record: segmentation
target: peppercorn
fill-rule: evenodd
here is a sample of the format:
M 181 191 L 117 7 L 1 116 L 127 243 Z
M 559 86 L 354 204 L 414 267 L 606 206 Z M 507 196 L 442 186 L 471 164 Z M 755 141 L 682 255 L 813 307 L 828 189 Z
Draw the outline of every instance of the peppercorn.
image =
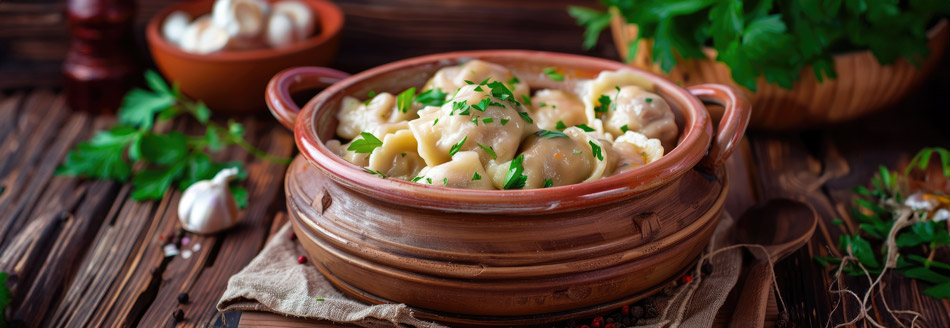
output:
M 645 311 L 643 307 L 639 306 L 634 306 L 630 311 L 630 316 L 635 319 L 639 319 L 642 318 Z
M 686 275 L 680 280 L 684 283 L 689 283 L 693 281 L 693 279 L 691 275 Z
M 184 320 L 184 314 L 182 310 L 181 309 L 177 309 L 174 313 L 173 311 L 173 318 L 175 322 L 180 322 Z
M 631 326 L 635 323 L 634 319 L 628 318 L 630 317 L 624 317 L 621 322 L 623 326 Z
M 673 295 L 674 293 L 674 288 L 671 286 L 665 286 L 661 291 L 661 293 L 665 296 L 669 297 Z
M 659 314 L 658 310 L 654 307 L 653 307 L 646 309 L 646 318 L 651 318 L 649 319 L 656 318 Z
M 616 312 L 610 317 L 612 318 L 612 322 L 617 323 L 618 323 L 623 319 L 624 315 L 618 312 Z
M 780 319 L 776 321 L 775 327 L 778 328 L 788 328 L 788 322 L 785 320 Z
M 630 306 L 628 305 L 623 305 L 623 307 L 621 309 L 621 313 L 625 316 L 629 316 L 630 314 Z
M 187 304 L 189 300 L 189 296 L 188 294 L 183 292 L 184 293 L 180 293 L 177 297 L 178 302 L 181 304 Z
M 605 320 L 605 323 L 608 324 L 615 322 L 613 321 L 615 320 L 611 317 L 607 317 Z
M 587 325 L 582 325 L 581 328 L 591 328 Z
M 703 275 L 710 275 L 713 271 L 713 266 L 712 264 L 707 262 L 708 263 L 704 263 L 701 267 L 701 271 Z
M 305 256 L 301 256 L 297 258 L 298 263 L 303 264 L 307 262 L 307 257 Z
M 591 325 L 592 328 L 600 328 L 604 326 L 604 321 L 603 317 L 595 317 L 592 322 Z
M 606 323 L 604 327 L 605 328 L 614 328 L 614 323 L 610 322 L 611 323 Z
M 292 240 L 296 240 L 297 238 L 294 232 L 292 230 L 289 235 L 289 239 Z

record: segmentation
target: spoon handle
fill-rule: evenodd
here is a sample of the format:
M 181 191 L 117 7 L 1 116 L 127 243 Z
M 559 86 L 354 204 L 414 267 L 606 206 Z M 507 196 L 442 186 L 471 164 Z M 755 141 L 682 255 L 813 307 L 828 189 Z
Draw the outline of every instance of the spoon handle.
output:
M 751 266 L 741 290 L 737 308 L 729 325 L 730 328 L 762 328 L 764 325 L 766 311 L 772 278 L 769 262 L 760 260 Z

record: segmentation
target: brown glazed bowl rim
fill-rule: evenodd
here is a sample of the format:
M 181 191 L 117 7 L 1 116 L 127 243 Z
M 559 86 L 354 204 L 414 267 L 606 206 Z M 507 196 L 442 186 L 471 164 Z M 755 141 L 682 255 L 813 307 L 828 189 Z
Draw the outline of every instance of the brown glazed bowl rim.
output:
M 483 50 L 443 53 L 405 59 L 373 68 L 342 80 L 325 89 L 306 104 L 297 117 L 294 129 L 297 146 L 308 162 L 320 169 L 333 181 L 370 198 L 401 205 L 453 212 L 470 212 L 504 214 L 538 214 L 576 209 L 617 201 L 671 182 L 698 164 L 707 152 L 713 137 L 711 121 L 706 109 L 699 99 L 685 89 L 657 75 L 610 60 L 578 55 L 526 50 Z M 360 167 L 348 162 L 328 149 L 315 130 L 316 117 L 329 111 L 335 114 L 339 108 L 328 108 L 328 103 L 335 96 L 356 87 L 385 73 L 444 63 L 450 60 L 486 58 L 522 58 L 526 60 L 546 63 L 556 67 L 561 63 L 569 62 L 576 66 L 590 66 L 595 74 L 607 70 L 632 70 L 647 78 L 665 98 L 679 104 L 684 118 L 678 145 L 659 160 L 621 174 L 589 182 L 541 189 L 511 190 L 484 190 L 462 189 L 422 184 L 394 178 L 381 178 L 367 173 Z
M 193 61 L 216 62 L 240 62 L 261 60 L 301 52 L 318 47 L 332 39 L 341 32 L 344 21 L 344 15 L 341 9 L 334 3 L 324 0 L 299 0 L 315 10 L 314 14 L 318 19 L 317 23 L 322 27 L 319 33 L 306 39 L 281 48 L 270 48 L 236 51 L 224 51 L 206 54 L 196 54 L 185 51 L 167 41 L 160 33 L 160 27 L 163 21 L 173 12 L 185 7 L 200 6 L 214 2 L 214 0 L 198 0 L 200 1 L 181 2 L 173 4 L 164 9 L 150 19 L 146 28 L 146 39 L 150 47 L 157 47 L 164 52 Z M 322 25 L 326 22 L 330 23 L 326 25 Z

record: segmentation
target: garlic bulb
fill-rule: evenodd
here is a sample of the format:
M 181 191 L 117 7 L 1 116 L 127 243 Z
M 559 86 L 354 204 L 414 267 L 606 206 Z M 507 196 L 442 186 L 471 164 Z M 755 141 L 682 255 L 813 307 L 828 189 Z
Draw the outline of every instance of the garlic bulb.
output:
M 212 234 L 229 228 L 238 222 L 238 208 L 236 202 L 230 192 L 228 182 L 238 175 L 237 168 L 226 168 L 217 173 L 213 179 L 209 180 L 198 181 L 187 188 L 180 199 L 178 209 L 179 219 L 184 229 L 191 232 L 202 234 Z
M 229 37 L 225 31 L 220 27 L 212 23 L 211 16 L 205 15 L 195 20 L 184 32 L 181 38 L 180 43 L 182 50 L 193 53 L 204 54 L 216 52 L 225 48 L 229 42 Z
M 182 37 L 185 31 L 188 27 L 191 20 L 190 16 L 186 13 L 182 11 L 176 11 L 167 16 L 162 26 L 162 35 L 169 41 L 174 44 L 179 45 Z
M 274 12 L 269 19 L 268 26 L 265 38 L 268 46 L 275 48 L 283 47 L 291 44 L 297 41 L 296 33 L 293 20 L 286 14 Z

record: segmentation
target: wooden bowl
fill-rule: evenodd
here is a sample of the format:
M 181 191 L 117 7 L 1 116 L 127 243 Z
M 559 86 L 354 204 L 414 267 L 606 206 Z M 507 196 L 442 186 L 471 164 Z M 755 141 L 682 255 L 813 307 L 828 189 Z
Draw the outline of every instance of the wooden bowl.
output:
M 439 68 L 477 58 L 506 66 L 533 87 L 567 87 L 574 78 L 590 78 L 602 71 L 629 68 L 621 63 L 582 56 L 517 50 L 497 50 L 448 53 L 415 58 L 384 65 L 338 81 L 309 101 L 299 114 L 289 95 L 293 90 L 327 85 L 346 74 L 323 68 L 296 68 L 277 74 L 268 86 L 267 103 L 278 120 L 294 130 L 300 155 L 288 172 L 285 189 L 295 231 L 316 266 L 337 288 L 356 298 L 369 303 L 402 302 L 416 309 L 417 316 L 455 324 L 478 325 L 514 325 L 539 324 L 606 310 L 643 297 L 669 283 L 690 266 L 705 247 L 721 215 L 728 183 L 722 165 L 742 136 L 748 119 L 749 107 L 738 91 L 721 85 L 705 85 L 684 89 L 655 75 L 644 73 L 674 110 L 681 133 L 678 146 L 656 162 L 619 175 L 587 183 L 542 189 L 485 191 L 449 188 L 375 177 L 330 152 L 323 144 L 335 136 L 336 113 L 344 95 L 365 95 L 369 90 L 393 92 L 420 85 Z M 721 104 L 725 107 L 716 135 L 701 100 Z M 546 66 L 565 69 L 568 82 L 552 82 L 540 73 Z
M 281 70 L 291 67 L 307 65 L 327 65 L 332 61 L 339 47 L 339 36 L 344 20 L 342 11 L 332 2 L 321 0 L 299 0 L 311 8 L 318 22 L 317 34 L 307 39 L 282 48 L 239 51 L 225 51 L 208 54 L 189 53 L 168 42 L 160 33 L 161 26 L 167 16 L 177 10 L 184 11 L 194 18 L 209 13 L 214 3 L 210 0 L 180 2 L 167 8 L 151 18 L 146 28 L 146 36 L 150 51 L 158 68 L 166 78 L 179 84 L 182 91 L 190 97 L 204 101 L 212 111 L 223 113 L 247 113 L 263 109 L 262 95 L 269 79 Z
M 773 130 L 791 130 L 849 121 L 890 106 L 894 104 L 922 83 L 939 61 L 948 45 L 948 21 L 944 18 L 928 31 L 930 55 L 923 60 L 919 69 L 902 58 L 891 65 L 881 65 L 870 51 L 859 51 L 835 55 L 833 59 L 838 78 L 819 82 L 809 66 L 800 71 L 800 78 L 790 90 L 769 83 L 761 76 L 757 82 L 757 92 L 742 88 L 752 103 L 753 111 L 750 124 L 756 129 Z M 715 60 L 717 52 L 708 47 L 703 50 L 708 59 L 680 60 L 669 74 L 665 74 L 652 60 L 652 41 L 640 40 L 632 65 L 663 75 L 674 81 L 682 81 L 684 85 L 715 83 L 735 86 L 728 66 Z M 614 40 L 622 58 L 626 58 L 628 41 L 636 39 L 638 29 L 636 25 L 626 24 L 621 17 L 615 16 L 611 24 Z

